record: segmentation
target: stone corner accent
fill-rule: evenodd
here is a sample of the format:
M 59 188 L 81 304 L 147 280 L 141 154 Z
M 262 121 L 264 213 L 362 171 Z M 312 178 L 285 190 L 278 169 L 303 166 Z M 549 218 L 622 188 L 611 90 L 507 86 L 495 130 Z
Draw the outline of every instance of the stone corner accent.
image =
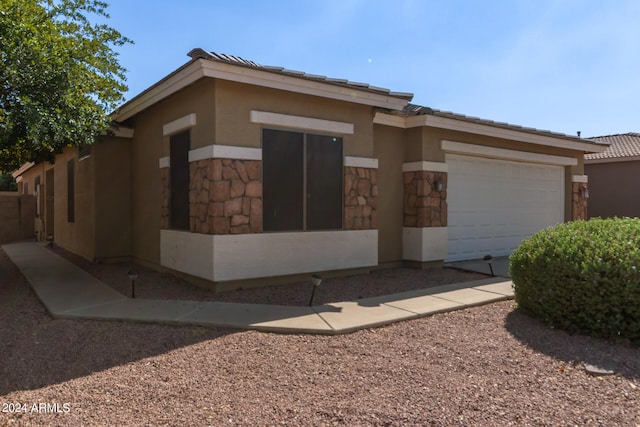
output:
M 360 167 L 346 166 L 344 169 L 344 223 L 343 228 L 346 230 L 365 230 L 378 228 L 377 209 L 378 186 L 377 185 L 377 169 Z
M 446 191 L 437 191 L 433 189 L 433 182 L 442 182 L 444 188 L 447 189 L 447 172 L 419 171 L 403 172 L 404 194 L 403 208 L 404 216 L 404 227 L 446 227 L 448 214 L 446 197 L 447 195 Z
M 190 163 L 190 186 L 189 199 L 190 221 L 190 231 L 194 233 L 213 234 L 238 234 L 259 233 L 263 232 L 262 217 L 262 177 L 261 161 L 255 160 L 242 160 L 213 158 L 195 161 Z
M 587 203 L 588 199 L 584 194 L 588 188 L 587 183 L 583 182 L 572 182 L 572 220 L 587 220 Z

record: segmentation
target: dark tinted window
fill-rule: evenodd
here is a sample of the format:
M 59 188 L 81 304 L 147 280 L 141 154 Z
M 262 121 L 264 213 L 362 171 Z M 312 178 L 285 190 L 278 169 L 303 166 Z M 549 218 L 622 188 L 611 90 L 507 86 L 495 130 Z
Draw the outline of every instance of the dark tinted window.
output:
M 170 225 L 172 229 L 189 230 L 189 160 L 188 155 L 190 148 L 190 132 L 188 131 L 170 136 Z
M 342 175 L 342 138 L 329 136 L 323 136 L 307 134 L 307 230 L 317 230 L 338 229 L 342 228 L 342 205 L 343 195 L 342 188 L 343 184 Z
M 342 138 L 338 137 L 307 134 L 296 132 L 265 129 L 263 135 L 263 219 L 265 231 L 325 230 L 342 228 L 342 217 L 343 181 Z
M 263 226 L 265 231 L 303 230 L 303 225 L 303 133 L 272 130 L 264 130 L 263 135 Z

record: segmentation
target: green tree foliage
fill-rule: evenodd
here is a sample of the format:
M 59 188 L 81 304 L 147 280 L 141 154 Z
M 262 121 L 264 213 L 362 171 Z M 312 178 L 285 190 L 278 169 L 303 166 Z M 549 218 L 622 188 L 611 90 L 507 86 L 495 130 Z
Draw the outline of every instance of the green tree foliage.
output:
M 17 189 L 17 184 L 15 180 L 11 174 L 10 173 L 6 173 L 0 172 L 0 191 L 16 191 Z
M 123 100 L 123 94 L 126 90 L 124 70 L 119 64 L 114 48 L 131 42 L 117 31 L 103 24 L 91 23 L 90 18 L 110 18 L 106 12 L 107 4 L 97 0 L 0 0 L 0 105 L 0 169 L 11 170 L 28 161 L 52 161 L 65 146 L 93 143 L 95 136 L 111 127 L 108 114 Z

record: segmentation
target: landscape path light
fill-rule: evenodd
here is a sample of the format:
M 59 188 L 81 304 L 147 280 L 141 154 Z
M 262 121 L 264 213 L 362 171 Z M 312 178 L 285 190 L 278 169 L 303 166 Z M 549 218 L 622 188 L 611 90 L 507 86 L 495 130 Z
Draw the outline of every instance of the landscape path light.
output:
M 128 277 L 130 281 L 131 285 L 131 298 L 135 298 L 135 282 L 138 278 L 138 274 L 137 270 L 131 268 L 128 272 Z
M 309 303 L 309 306 L 313 306 L 312 305 L 316 290 L 318 288 L 322 281 L 322 279 L 319 275 L 315 274 L 311 276 L 311 280 L 313 285 L 313 288 L 311 296 Z
M 488 263 L 490 269 L 491 277 L 495 277 L 494 272 L 492 266 L 492 261 L 493 257 L 490 255 L 486 255 L 483 259 L 484 261 Z

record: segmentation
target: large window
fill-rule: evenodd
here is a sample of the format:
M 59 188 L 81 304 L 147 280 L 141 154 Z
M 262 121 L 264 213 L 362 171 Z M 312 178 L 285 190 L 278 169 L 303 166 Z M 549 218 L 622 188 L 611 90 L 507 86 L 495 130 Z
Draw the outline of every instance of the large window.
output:
M 190 132 L 186 131 L 170 136 L 170 225 L 172 229 L 189 230 L 189 161 L 190 139 Z
M 263 153 L 263 225 L 265 231 L 329 230 L 342 228 L 342 205 L 343 196 L 342 187 L 343 164 L 342 146 L 342 137 L 321 135 L 299 132 L 265 129 L 263 133 L 262 149 Z

